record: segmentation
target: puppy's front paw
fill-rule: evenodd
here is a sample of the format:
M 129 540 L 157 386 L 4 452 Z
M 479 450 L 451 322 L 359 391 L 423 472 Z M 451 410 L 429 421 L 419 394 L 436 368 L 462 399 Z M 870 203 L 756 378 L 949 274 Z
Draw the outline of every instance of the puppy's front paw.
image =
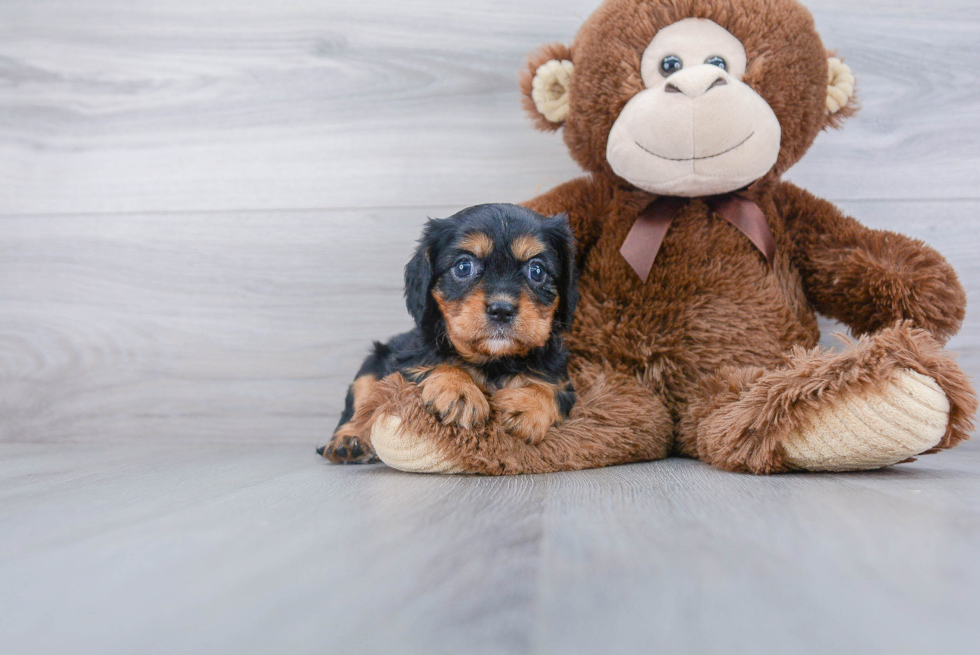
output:
M 541 441 L 545 436 L 549 428 L 560 421 L 561 417 L 554 399 L 554 393 L 536 384 L 518 388 L 505 388 L 495 393 L 493 397 L 494 406 L 500 414 L 500 422 L 505 431 L 533 445 Z
M 343 425 L 334 435 L 329 444 L 317 449 L 317 453 L 334 463 L 343 464 L 364 464 L 375 463 L 380 461 L 369 441 L 355 434 L 345 432 Z
M 465 429 L 470 429 L 481 426 L 489 416 L 489 404 L 484 393 L 466 372 L 452 366 L 440 365 L 435 368 L 420 384 L 423 401 L 427 409 L 437 415 L 443 424 L 454 424 Z

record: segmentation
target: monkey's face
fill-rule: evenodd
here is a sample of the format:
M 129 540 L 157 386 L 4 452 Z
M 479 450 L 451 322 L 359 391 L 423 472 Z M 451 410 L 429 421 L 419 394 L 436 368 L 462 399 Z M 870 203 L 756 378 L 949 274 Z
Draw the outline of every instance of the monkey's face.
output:
M 740 41 L 722 27 L 707 19 L 687 18 L 660 30 L 643 53 L 640 72 L 645 88 L 630 99 L 611 128 L 607 144 L 606 158 L 615 173 L 640 188 L 655 194 L 692 197 L 724 193 L 738 189 L 765 175 L 779 157 L 781 133 L 779 121 L 768 103 L 742 80 L 746 72 L 746 52 Z
M 561 130 L 571 155 L 589 172 L 618 177 L 633 186 L 655 194 L 694 197 L 733 192 L 762 179 L 776 180 L 803 156 L 821 130 L 842 125 L 855 112 L 853 75 L 844 63 L 824 47 L 808 10 L 796 0 L 605 0 L 582 26 L 572 46 L 552 42 L 531 55 L 521 79 L 523 102 L 540 130 Z

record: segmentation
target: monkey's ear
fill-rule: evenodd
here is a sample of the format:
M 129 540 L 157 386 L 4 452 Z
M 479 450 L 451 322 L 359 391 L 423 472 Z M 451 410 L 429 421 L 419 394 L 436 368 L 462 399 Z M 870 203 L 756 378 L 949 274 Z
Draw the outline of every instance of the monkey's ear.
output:
M 855 89 L 856 81 L 849 67 L 832 52 L 828 52 L 828 80 L 826 104 L 827 112 L 827 127 L 841 128 L 845 119 L 855 114 L 858 108 L 855 98 Z
M 542 47 L 528 57 L 526 69 L 522 71 L 520 78 L 523 106 L 534 121 L 537 128 L 543 131 L 554 131 L 561 127 L 569 113 L 570 84 L 574 71 L 570 47 L 560 43 L 553 43 Z

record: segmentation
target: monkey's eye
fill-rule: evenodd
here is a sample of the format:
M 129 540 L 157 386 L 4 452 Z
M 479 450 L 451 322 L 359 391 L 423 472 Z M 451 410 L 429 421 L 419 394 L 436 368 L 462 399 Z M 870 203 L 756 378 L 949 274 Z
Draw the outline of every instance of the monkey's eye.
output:
M 683 68 L 683 62 L 677 55 L 667 55 L 662 61 L 660 65 L 660 71 L 663 77 L 667 77 Z
M 532 260 L 528 265 L 526 271 L 526 275 L 531 282 L 538 285 L 544 281 L 547 275 L 543 266 L 540 261 Z
M 469 257 L 462 257 L 457 260 L 452 269 L 453 276 L 457 279 L 466 279 L 478 273 L 479 269 L 478 265 Z
M 718 56 L 711 56 L 705 60 L 705 64 L 716 66 L 723 70 L 727 70 L 727 63 L 722 57 Z

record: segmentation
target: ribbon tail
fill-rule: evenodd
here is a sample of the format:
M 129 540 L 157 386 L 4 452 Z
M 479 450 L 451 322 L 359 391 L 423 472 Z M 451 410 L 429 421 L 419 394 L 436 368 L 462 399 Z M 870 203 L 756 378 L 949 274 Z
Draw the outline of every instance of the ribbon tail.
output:
M 645 283 L 648 278 L 655 259 L 673 219 L 677 209 L 674 204 L 654 201 L 638 216 L 619 251 L 625 260 Z
M 715 211 L 746 236 L 765 257 L 770 266 L 772 266 L 776 250 L 776 243 L 761 208 L 754 201 L 738 196 L 728 197 L 715 207 Z

